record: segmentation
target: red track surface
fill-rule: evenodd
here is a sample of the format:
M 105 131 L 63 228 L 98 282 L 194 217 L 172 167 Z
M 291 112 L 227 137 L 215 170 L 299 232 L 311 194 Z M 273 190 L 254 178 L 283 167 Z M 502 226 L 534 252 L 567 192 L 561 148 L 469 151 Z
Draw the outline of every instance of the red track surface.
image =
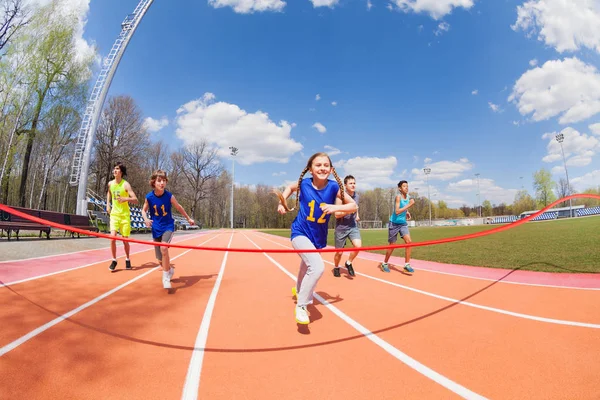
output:
M 171 294 L 162 288 L 160 271 L 156 271 L 153 248 L 132 256 L 133 271 L 108 272 L 109 250 L 99 250 L 54 258 L 0 264 L 0 280 L 9 284 L 0 290 L 0 399 L 173 399 L 197 397 L 211 399 L 280 399 L 290 397 L 325 399 L 405 399 L 482 397 L 493 398 L 597 399 L 600 392 L 600 291 L 504 283 L 497 271 L 479 269 L 476 278 L 431 272 L 433 264 L 414 262 L 415 272 L 411 277 L 395 269 L 389 275 L 378 270 L 376 256 L 365 254 L 355 261 L 356 277 L 333 278 L 329 262 L 316 292 L 336 309 L 318 303 L 309 308 L 312 323 L 302 328 L 294 320 L 294 302 L 291 297 L 292 280 L 279 267 L 296 276 L 300 258 L 294 254 L 228 253 L 171 249 L 176 271 Z M 250 232 L 222 232 L 185 238 L 181 243 L 196 245 L 272 248 L 291 245 L 288 239 Z M 535 281 L 535 274 L 525 274 L 524 283 L 562 285 L 542 274 L 542 282 Z M 66 269 L 72 270 L 15 284 L 9 282 Z M 452 266 L 448 272 L 470 276 L 472 269 Z M 504 270 L 504 279 L 519 283 L 519 274 Z M 28 275 L 13 275 L 19 266 L 30 266 Z M 582 287 L 597 287 L 594 275 Z M 565 285 L 578 286 L 579 280 L 574 276 Z M 80 307 L 65 320 L 56 318 Z M 334 253 L 324 253 L 324 260 L 332 261 Z

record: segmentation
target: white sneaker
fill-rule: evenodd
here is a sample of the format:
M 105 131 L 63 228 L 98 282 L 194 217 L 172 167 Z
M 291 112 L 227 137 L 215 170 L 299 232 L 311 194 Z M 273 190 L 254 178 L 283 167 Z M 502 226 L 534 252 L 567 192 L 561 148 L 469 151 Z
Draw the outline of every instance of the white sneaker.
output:
M 169 280 L 171 280 L 174 274 L 175 270 L 175 268 L 173 267 L 171 267 L 168 273 L 169 277 Z
M 306 307 L 304 306 L 299 307 L 297 306 L 295 310 L 295 314 L 296 322 L 299 324 L 309 324 L 310 322 L 309 316 Z
M 168 272 L 163 271 L 162 280 L 163 286 L 165 289 L 169 289 L 172 287 L 171 284 L 169 274 L 170 271 Z

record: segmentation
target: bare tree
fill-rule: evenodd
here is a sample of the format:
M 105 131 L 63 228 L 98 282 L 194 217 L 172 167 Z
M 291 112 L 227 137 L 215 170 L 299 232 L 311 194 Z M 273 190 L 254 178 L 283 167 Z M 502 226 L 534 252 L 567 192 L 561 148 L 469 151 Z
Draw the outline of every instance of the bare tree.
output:
M 124 162 L 128 168 L 128 180 L 133 187 L 141 185 L 146 186 L 148 171 L 139 171 L 140 177 L 133 173 L 137 166 L 146 164 L 142 161 L 146 158 L 149 141 L 148 134 L 143 126 L 142 113 L 131 96 L 117 96 L 109 99 L 108 104 L 103 111 L 94 140 L 95 152 L 91 170 L 96 179 L 95 192 L 103 194 L 111 177 L 113 166 L 116 161 Z
M 20 29 L 29 23 L 30 20 L 28 14 L 23 5 L 23 0 L 0 0 L 0 6 L 2 6 L 2 15 L 0 18 L 0 58 L 2 57 L 3 49 Z
M 565 178 L 560 178 L 558 182 L 556 184 L 556 193 L 558 197 L 559 198 L 563 198 L 571 194 L 574 194 L 575 192 L 572 186 L 567 184 L 567 182 Z M 568 201 L 561 203 L 562 206 L 566 206 L 568 205 Z
M 155 170 L 159 169 L 167 171 L 171 169 L 170 161 L 171 153 L 167 144 L 166 144 L 161 140 L 151 144 L 148 150 L 148 160 L 150 169 L 154 171 Z
M 183 173 L 189 186 L 191 198 L 191 205 L 190 210 L 195 219 L 199 218 L 197 214 L 199 202 L 208 197 L 207 186 L 207 182 L 219 176 L 223 168 L 218 160 L 216 150 L 209 147 L 207 141 L 203 140 L 185 146 L 181 151 L 184 166 Z

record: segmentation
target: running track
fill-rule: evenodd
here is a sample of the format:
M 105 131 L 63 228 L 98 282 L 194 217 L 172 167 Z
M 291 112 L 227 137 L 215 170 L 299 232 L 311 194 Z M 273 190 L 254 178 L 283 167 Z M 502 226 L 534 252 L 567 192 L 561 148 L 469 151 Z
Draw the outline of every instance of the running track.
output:
M 170 295 L 163 288 L 152 250 L 132 246 L 134 271 L 108 272 L 109 249 L 0 264 L 0 367 L 0 399 L 281 399 L 294 397 L 318 399 L 400 399 L 494 398 L 597 399 L 600 392 L 600 280 L 591 274 L 587 279 L 552 279 L 546 274 L 536 274 L 494 270 L 451 267 L 444 271 L 440 264 L 415 261 L 413 277 L 393 268 L 389 275 L 378 270 L 377 255 L 363 254 L 355 261 L 356 277 L 334 278 L 330 271 L 333 253 L 323 253 L 327 269 L 316 290 L 323 303 L 309 307 L 312 322 L 307 328 L 295 324 L 291 291 L 299 263 L 298 255 L 170 250 L 176 270 Z M 224 231 L 178 237 L 183 244 L 246 248 L 290 248 L 289 239 L 257 233 Z

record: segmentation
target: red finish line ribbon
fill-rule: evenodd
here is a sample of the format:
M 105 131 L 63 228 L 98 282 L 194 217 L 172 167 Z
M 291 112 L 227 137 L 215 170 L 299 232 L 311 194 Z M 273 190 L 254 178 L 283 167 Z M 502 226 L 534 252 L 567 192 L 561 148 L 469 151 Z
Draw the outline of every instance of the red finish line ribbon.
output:
M 567 200 L 579 198 L 590 198 L 600 200 L 600 196 L 591 194 L 575 194 L 563 198 L 556 201 L 535 213 L 523 219 L 485 231 L 453 237 L 407 244 L 400 244 L 377 246 L 370 246 L 364 247 L 310 249 L 301 250 L 291 249 L 258 249 L 213 247 L 203 246 L 193 246 L 170 243 L 147 241 L 129 238 L 117 237 L 106 234 L 98 233 L 61 224 L 46 220 L 15 210 L 5 204 L 0 204 L 0 210 L 43 225 L 58 229 L 95 237 L 153 246 L 159 246 L 186 249 L 213 251 L 245 252 L 250 253 L 316 253 L 358 251 L 381 250 L 425 246 L 441 244 L 473 239 L 498 233 L 521 225 L 542 214 L 556 205 Z

